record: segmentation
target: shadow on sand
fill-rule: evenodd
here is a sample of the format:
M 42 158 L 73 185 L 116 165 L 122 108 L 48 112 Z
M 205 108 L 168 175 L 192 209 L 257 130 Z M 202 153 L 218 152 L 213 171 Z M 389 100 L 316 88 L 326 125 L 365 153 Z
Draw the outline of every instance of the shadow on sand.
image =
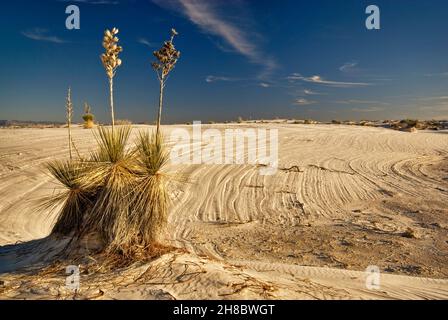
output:
M 25 273 L 46 267 L 56 260 L 58 256 L 69 243 L 70 239 L 69 238 L 57 239 L 51 236 L 22 243 L 0 246 L 0 274 L 5 273 L 18 272 Z

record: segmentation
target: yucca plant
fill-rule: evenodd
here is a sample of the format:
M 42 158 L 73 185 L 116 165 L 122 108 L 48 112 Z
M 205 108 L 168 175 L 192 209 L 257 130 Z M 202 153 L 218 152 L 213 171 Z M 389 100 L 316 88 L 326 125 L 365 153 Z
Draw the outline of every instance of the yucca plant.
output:
M 129 148 L 128 144 L 132 130 L 130 125 L 125 125 L 115 128 L 113 89 L 113 80 L 117 69 L 121 64 L 118 54 L 123 50 L 118 44 L 118 29 L 114 28 L 110 31 L 106 30 L 103 43 L 106 53 L 100 56 L 109 79 L 112 128 L 99 127 L 95 137 L 98 145 L 96 150 L 87 158 L 78 155 L 79 160 L 73 161 L 72 154 L 71 121 L 72 117 L 71 90 L 69 89 L 67 100 L 67 119 L 69 131 L 70 161 L 57 161 L 49 163 L 47 167 L 50 173 L 64 188 L 63 192 L 45 199 L 43 207 L 47 209 L 62 208 L 53 229 L 54 234 L 71 235 L 81 238 L 86 234 L 95 233 L 100 236 L 105 252 L 121 254 L 127 256 L 133 256 L 137 253 L 148 252 L 155 246 L 160 246 L 163 232 L 166 228 L 169 198 L 167 188 L 169 177 L 165 170 L 169 158 L 169 154 L 160 131 L 160 126 L 163 98 L 163 91 L 168 75 L 175 65 L 181 53 L 174 48 L 173 41 L 178 32 L 172 29 L 171 38 L 160 50 L 154 53 L 159 62 L 153 64 L 160 81 L 160 99 L 156 133 L 140 132 L 135 148 Z M 90 108 L 86 103 L 84 122 L 94 121 Z
M 179 35 L 175 29 L 171 29 L 171 36 L 170 40 L 165 42 L 161 49 L 152 53 L 157 58 L 157 62 L 153 62 L 152 66 L 156 73 L 158 78 L 160 87 L 159 96 L 159 104 L 157 120 L 157 127 L 156 134 L 158 135 L 160 132 L 161 117 L 163 105 L 163 98 L 164 90 L 169 74 L 174 68 L 177 62 L 180 57 L 180 51 L 176 50 L 173 43 L 175 35 Z
M 86 188 L 83 182 L 83 178 L 89 170 L 85 163 L 74 161 L 57 161 L 49 162 L 46 167 L 50 173 L 62 186 L 62 191 L 47 197 L 42 200 L 41 209 L 51 212 L 60 207 L 60 211 L 55 224 L 52 230 L 52 234 L 67 236 L 75 232 L 79 233 L 83 223 L 85 215 L 88 213 L 95 199 L 95 188 Z
M 92 152 L 89 159 L 51 162 L 46 166 L 51 174 L 64 188 L 63 192 L 47 197 L 42 208 L 46 210 L 60 208 L 60 212 L 52 233 L 59 235 L 69 235 L 81 239 L 86 235 L 94 233 L 100 236 L 103 250 L 107 253 L 117 254 L 133 259 L 141 254 L 145 255 L 162 244 L 162 235 L 166 228 L 169 199 L 167 185 L 171 177 L 166 172 L 166 166 L 169 160 L 169 153 L 161 135 L 156 133 L 140 132 L 134 148 L 127 148 L 131 132 L 131 126 L 117 127 L 115 132 L 101 126 L 95 135 L 98 145 L 96 151 Z
M 127 229 L 129 225 L 128 221 L 132 211 L 130 206 L 132 198 L 132 192 L 135 186 L 136 180 L 135 176 L 136 164 L 134 151 L 127 148 L 127 144 L 131 133 L 131 127 L 127 126 L 117 128 L 115 132 L 106 128 L 99 127 L 96 137 L 98 144 L 98 150 L 92 153 L 89 163 L 91 167 L 90 175 L 85 178 L 85 183 L 89 188 L 98 189 L 95 202 L 85 224 L 86 230 L 99 232 L 108 250 L 115 251 L 119 251 L 123 248 L 120 245 L 127 242 L 130 235 Z
M 137 172 L 137 183 L 133 193 L 132 206 L 133 213 L 131 224 L 138 237 L 139 244 L 143 246 L 160 243 L 161 237 L 166 227 L 167 223 L 168 202 L 169 198 L 167 189 L 168 175 L 164 171 L 169 159 L 169 153 L 163 141 L 163 137 L 158 133 L 140 132 L 136 146 Z
M 118 58 L 119 53 L 123 51 L 122 47 L 118 45 L 119 38 L 115 36 L 120 32 L 116 27 L 111 30 L 107 30 L 104 32 L 103 45 L 106 52 L 101 55 L 101 60 L 106 71 L 109 81 L 110 100 L 110 104 L 112 124 L 112 133 L 115 125 L 114 112 L 114 96 L 113 91 L 114 79 L 116 72 L 117 68 L 122 65 L 122 60 Z
M 94 116 L 91 111 L 91 107 L 86 102 L 84 105 L 84 114 L 82 117 L 82 118 L 84 121 L 84 128 L 86 129 L 90 129 L 94 127 Z

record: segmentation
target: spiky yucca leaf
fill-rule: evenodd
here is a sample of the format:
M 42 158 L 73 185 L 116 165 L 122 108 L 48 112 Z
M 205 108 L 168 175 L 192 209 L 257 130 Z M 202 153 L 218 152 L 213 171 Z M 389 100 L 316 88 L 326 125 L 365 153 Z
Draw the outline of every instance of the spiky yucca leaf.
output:
M 119 162 L 123 160 L 132 156 L 131 152 L 127 150 L 126 146 L 130 136 L 132 128 L 131 126 L 123 126 L 116 130 L 117 131 L 112 131 L 104 127 L 98 127 L 98 134 L 95 135 L 98 145 L 98 151 L 92 154 L 92 160 L 96 162 L 115 163 Z
M 136 187 L 133 193 L 133 214 L 131 218 L 132 226 L 135 231 L 138 235 L 138 239 L 143 246 L 146 246 L 160 241 L 160 237 L 167 224 L 167 219 L 168 203 L 169 199 L 167 189 L 168 176 L 163 171 L 169 159 L 169 153 L 163 141 L 163 137 L 159 134 L 155 133 L 151 135 L 147 132 L 140 132 L 136 147 L 136 154 L 138 166 L 138 178 Z
M 131 127 L 125 126 L 114 129 L 115 131 L 100 127 L 97 134 L 98 150 L 91 157 L 91 164 L 94 169 L 92 169 L 91 176 L 86 178 L 87 184 L 92 187 L 99 186 L 99 190 L 93 207 L 86 222 L 86 226 L 87 230 L 98 231 L 109 248 L 115 248 L 115 241 L 121 241 L 127 237 L 128 220 L 130 212 L 131 195 L 135 185 L 135 173 L 136 167 L 135 156 L 132 150 L 128 150 L 126 146 L 130 136 L 131 131 Z
M 143 132 L 139 134 L 135 148 L 131 150 L 127 146 L 131 131 L 131 127 L 118 127 L 114 131 L 99 127 L 97 137 L 98 149 L 92 153 L 90 159 L 77 162 L 59 162 L 50 164 L 48 168 L 53 176 L 65 187 L 65 191 L 55 197 L 48 204 L 56 205 L 63 204 L 62 213 L 55 228 L 55 232 L 67 234 L 72 231 L 79 231 L 76 235 L 95 233 L 100 236 L 104 251 L 108 253 L 118 254 L 133 259 L 149 252 L 161 243 L 161 235 L 166 227 L 169 198 L 167 188 L 170 176 L 164 172 L 169 159 L 169 153 L 160 135 Z
M 80 230 L 85 216 L 91 207 L 95 192 L 93 189 L 86 188 L 81 180 L 88 170 L 88 168 L 83 162 L 69 161 L 52 161 L 46 165 L 51 175 L 59 181 L 63 188 L 60 193 L 44 198 L 40 208 L 51 211 L 62 206 L 52 231 L 53 234 L 67 235 Z
M 153 132 L 152 134 L 146 131 L 141 131 L 138 138 L 137 145 L 137 157 L 140 171 L 144 172 L 146 174 L 155 175 L 161 172 L 164 167 L 165 167 L 169 160 L 169 153 L 164 143 L 164 139 L 162 135 Z

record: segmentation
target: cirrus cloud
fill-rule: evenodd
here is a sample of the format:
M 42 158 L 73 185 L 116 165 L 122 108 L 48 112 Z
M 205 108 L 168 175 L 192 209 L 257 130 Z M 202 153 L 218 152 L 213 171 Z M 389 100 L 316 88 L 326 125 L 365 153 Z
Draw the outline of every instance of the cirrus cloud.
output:
M 224 76 L 220 76 L 208 75 L 205 80 L 208 83 L 218 82 L 220 81 L 229 82 L 233 82 L 243 80 L 239 78 L 228 77 Z
M 303 98 L 298 98 L 300 99 L 296 99 L 294 103 L 295 105 L 304 106 L 313 104 L 317 103 L 315 101 L 311 101 L 307 99 Z
M 155 43 L 153 43 L 149 41 L 145 38 L 139 38 L 137 41 L 137 42 L 146 46 L 150 48 L 156 48 L 157 46 L 157 44 Z
M 254 40 L 258 35 L 255 37 L 248 30 L 231 22 L 218 10 L 217 6 L 219 2 L 200 0 L 151 0 L 156 4 L 162 7 L 182 13 L 185 16 L 194 24 L 200 28 L 203 33 L 218 37 L 223 40 L 236 52 L 247 58 L 252 63 L 262 66 L 262 70 L 257 78 L 261 79 L 268 78 L 277 66 L 275 60 L 265 54 Z
M 342 72 L 350 72 L 355 71 L 358 64 L 358 62 L 347 62 L 345 63 L 338 69 Z
M 348 99 L 350 100 L 344 100 L 336 101 L 337 104 L 352 104 L 369 105 L 384 105 L 382 106 L 390 105 L 390 103 L 380 101 L 370 100 Z
M 24 31 L 20 33 L 27 38 L 37 41 L 41 41 L 54 43 L 61 44 L 69 42 L 56 36 L 50 35 L 48 30 L 47 29 L 39 28 L 35 28 L 30 30 Z
M 287 78 L 290 82 L 301 81 L 315 84 L 320 85 L 336 87 L 344 88 L 369 86 L 370 84 L 369 83 L 357 82 L 351 82 L 333 81 L 327 80 L 318 75 L 316 75 L 309 77 L 302 76 L 302 75 L 298 73 L 294 73 L 287 77 Z
M 354 112 L 368 113 L 375 112 L 383 111 L 384 109 L 385 108 L 371 107 L 369 108 L 352 108 L 351 110 Z

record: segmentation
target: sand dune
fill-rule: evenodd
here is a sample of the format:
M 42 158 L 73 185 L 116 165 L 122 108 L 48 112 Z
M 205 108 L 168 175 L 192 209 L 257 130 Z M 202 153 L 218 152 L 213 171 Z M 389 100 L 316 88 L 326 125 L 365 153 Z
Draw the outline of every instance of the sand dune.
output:
M 279 172 L 273 176 L 261 176 L 255 165 L 172 165 L 169 169 L 185 174 L 190 180 L 173 188 L 167 241 L 175 246 L 187 249 L 188 253 L 168 254 L 152 262 L 133 266 L 112 274 L 85 275 L 79 297 L 87 298 L 222 299 L 250 298 L 295 299 L 435 299 L 448 297 L 448 219 L 448 134 L 431 132 L 407 133 L 378 128 L 326 125 L 275 124 L 279 131 Z M 17 268 L 44 261 L 49 252 L 59 245 L 51 239 L 29 242 L 47 237 L 54 217 L 35 211 L 33 201 L 53 191 L 55 184 L 42 168 L 42 164 L 51 159 L 67 157 L 66 129 L 0 129 L 0 247 L 0 278 L 10 285 L 0 290 L 0 298 L 37 298 L 72 297 L 63 287 L 64 274 L 37 276 L 7 273 Z M 365 285 L 365 267 L 376 264 L 382 271 L 380 290 L 368 290 Z M 95 146 L 91 131 L 78 128 L 73 133 L 81 154 Z M 272 124 L 241 124 L 234 127 L 272 127 Z M 173 126 L 165 127 L 168 136 Z M 225 125 L 213 125 L 218 129 Z

